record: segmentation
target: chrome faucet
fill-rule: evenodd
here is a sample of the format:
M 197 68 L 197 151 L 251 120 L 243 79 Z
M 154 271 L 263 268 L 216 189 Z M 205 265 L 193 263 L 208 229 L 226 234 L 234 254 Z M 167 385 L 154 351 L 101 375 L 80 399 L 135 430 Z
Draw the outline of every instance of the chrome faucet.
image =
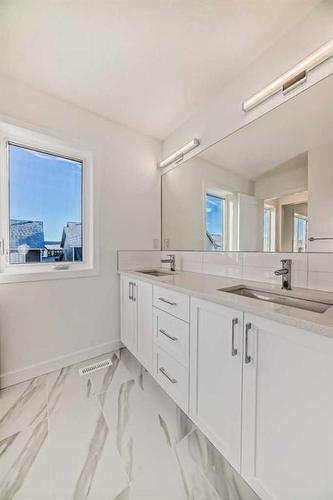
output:
M 291 266 L 292 260 L 290 259 L 283 259 L 281 260 L 282 268 L 273 272 L 277 276 L 282 276 L 282 287 L 280 288 L 287 290 L 291 290 Z
M 176 272 L 176 258 L 175 254 L 168 254 L 169 259 L 163 259 L 162 258 L 161 263 L 170 263 L 170 271 L 174 272 L 175 270 Z

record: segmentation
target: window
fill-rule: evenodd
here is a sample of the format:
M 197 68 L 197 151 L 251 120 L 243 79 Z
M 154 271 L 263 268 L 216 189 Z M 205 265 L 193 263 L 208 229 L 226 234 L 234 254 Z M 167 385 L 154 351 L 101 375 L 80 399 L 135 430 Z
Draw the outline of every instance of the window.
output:
M 81 160 L 76 160 L 42 151 L 25 147 L 12 143 L 8 143 L 9 191 L 9 264 L 21 264 L 65 262 L 82 262 L 83 258 L 82 225 L 82 196 L 83 164 Z
M 8 282 L 38 280 L 65 277 L 96 275 L 95 262 L 93 253 L 94 243 L 93 239 L 92 168 L 92 157 L 90 153 L 76 150 L 56 139 L 18 127 L 0 122 L 0 283 Z
M 275 251 L 275 211 L 274 207 L 268 206 L 264 206 L 264 210 L 263 233 L 263 251 Z
M 307 217 L 296 213 L 294 215 L 294 223 L 293 246 L 293 252 L 304 252 L 307 250 L 308 232 L 308 221 Z
M 225 200 L 224 198 L 208 194 L 206 194 L 206 234 L 208 241 L 208 245 L 209 249 L 218 250 L 224 250 L 225 246 Z

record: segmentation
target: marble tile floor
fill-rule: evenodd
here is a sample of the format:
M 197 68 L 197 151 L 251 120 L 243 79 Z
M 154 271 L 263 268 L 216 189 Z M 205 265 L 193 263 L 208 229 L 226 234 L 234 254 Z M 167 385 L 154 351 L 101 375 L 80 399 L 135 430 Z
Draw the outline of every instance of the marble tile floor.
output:
M 91 361 L 71 366 L 0 391 L 0 500 L 246 500 L 259 500 L 255 494 L 212 445 L 163 391 L 127 350 L 102 356 L 97 359 L 112 358 L 112 366 L 83 377 L 79 376 L 78 369 Z

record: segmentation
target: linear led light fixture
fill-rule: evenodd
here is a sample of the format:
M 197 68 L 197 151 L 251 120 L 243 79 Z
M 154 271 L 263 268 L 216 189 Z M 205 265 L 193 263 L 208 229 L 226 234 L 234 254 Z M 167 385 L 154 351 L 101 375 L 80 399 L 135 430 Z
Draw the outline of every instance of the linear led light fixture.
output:
M 185 154 L 189 152 L 195 148 L 200 145 L 200 140 L 196 138 L 195 138 L 181 148 L 176 151 L 160 162 L 158 166 L 161 168 L 163 168 L 169 165 L 174 162 L 177 163 L 181 162 L 183 159 Z
M 304 59 L 291 69 L 272 82 L 260 91 L 243 102 L 242 107 L 243 111 L 248 111 L 280 91 L 284 94 L 289 92 L 306 81 L 307 77 L 307 72 L 311 70 L 329 58 L 333 56 L 333 39 L 322 46 L 320 48 Z

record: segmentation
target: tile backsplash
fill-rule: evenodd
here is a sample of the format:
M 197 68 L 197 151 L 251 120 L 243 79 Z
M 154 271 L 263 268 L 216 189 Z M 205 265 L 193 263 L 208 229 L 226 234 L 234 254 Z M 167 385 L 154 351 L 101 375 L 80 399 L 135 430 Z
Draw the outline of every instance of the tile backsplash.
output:
M 161 262 L 160 264 L 161 256 L 161 251 L 129 251 L 118 251 L 118 270 L 138 270 L 152 268 L 161 267 Z
M 274 270 L 279 269 L 281 265 L 280 260 L 284 258 L 292 259 L 292 286 L 329 291 L 333 291 L 333 254 L 323 253 L 267 253 L 245 252 L 207 252 L 185 251 L 118 251 L 118 270 L 143 269 L 161 267 L 169 268 L 169 264 L 160 264 L 161 259 L 166 258 L 169 253 L 176 254 L 176 268 L 179 270 L 245 279 L 274 284 L 281 284 L 281 277 L 274 275 Z

